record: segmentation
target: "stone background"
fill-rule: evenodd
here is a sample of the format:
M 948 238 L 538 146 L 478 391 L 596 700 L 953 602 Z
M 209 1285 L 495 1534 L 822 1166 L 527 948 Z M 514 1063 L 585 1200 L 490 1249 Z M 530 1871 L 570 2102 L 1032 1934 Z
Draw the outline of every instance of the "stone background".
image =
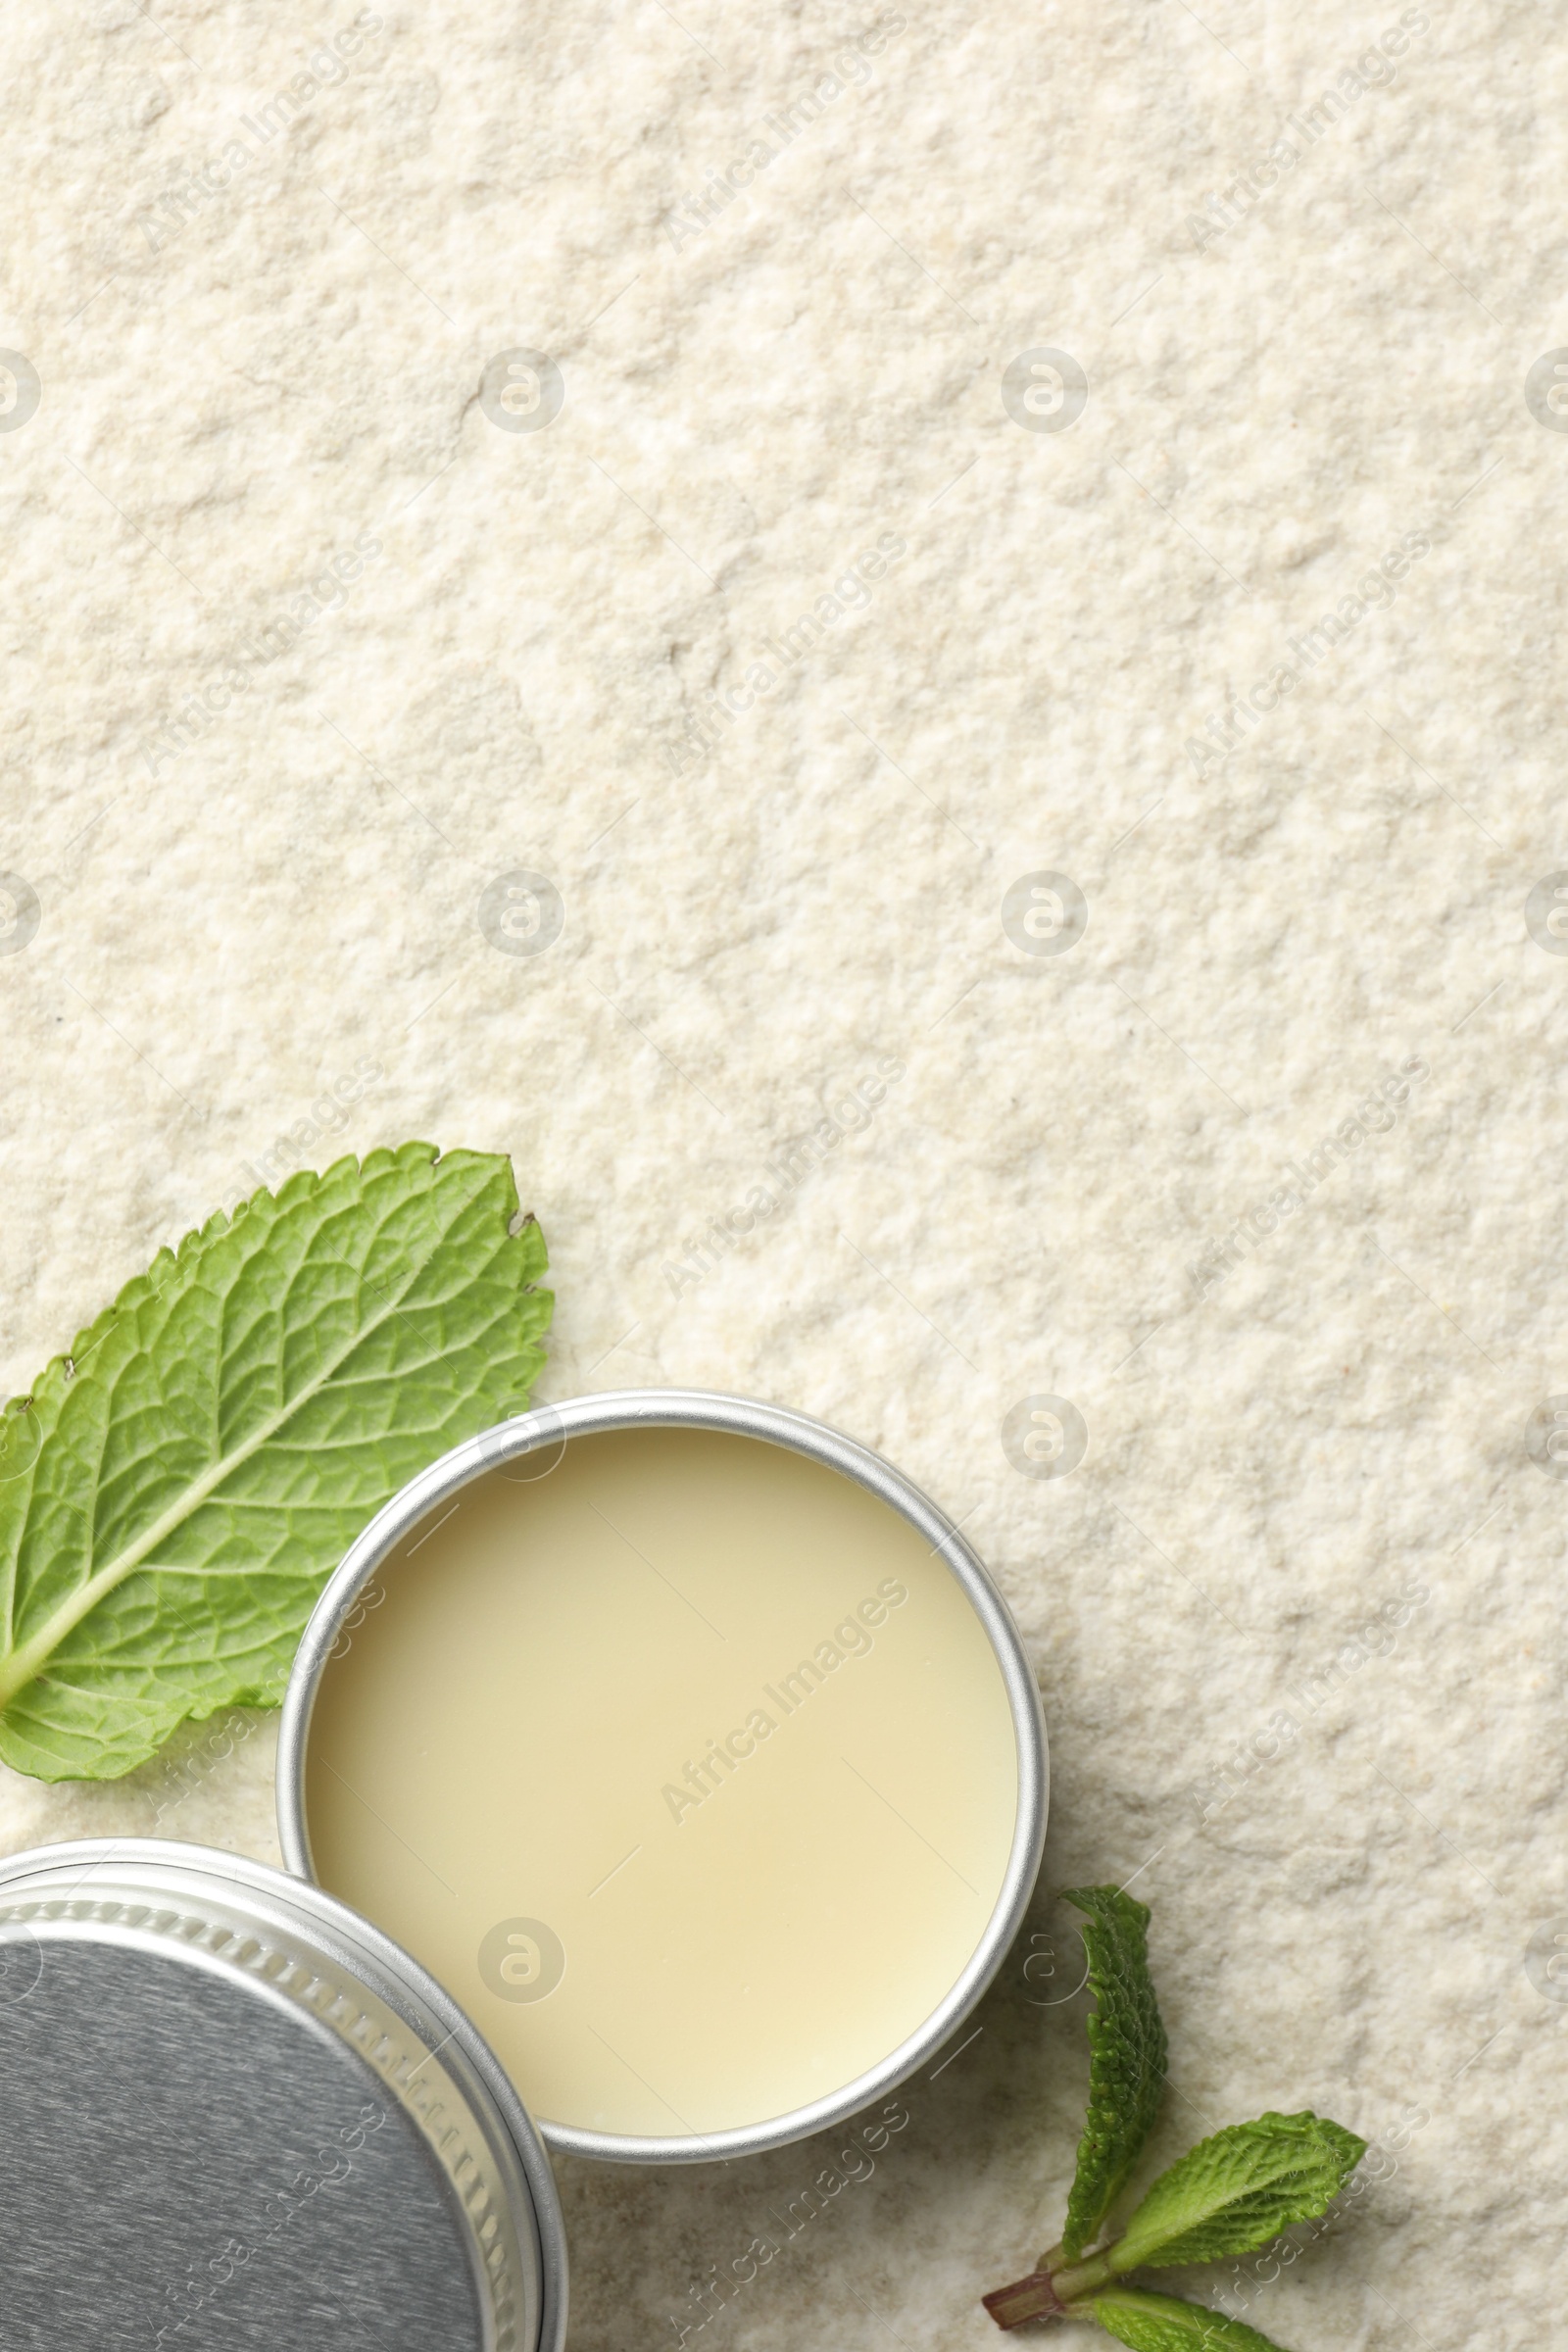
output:
M 953 2064 L 909 2084 L 906 2130 L 746 2283 L 747 2252 L 844 2136 L 715 2175 L 561 2169 L 574 2254 L 574 2346 L 987 2346 L 978 2297 L 1055 2238 L 1084 2083 L 1082 2007 L 1052 1889 L 1128 1878 L 1149 1900 L 1174 2063 L 1159 2156 L 1213 2123 L 1312 2104 L 1379 2141 L 1375 2185 L 1282 2276 L 1251 2282 L 1250 2319 L 1300 2349 L 1545 2341 L 1567 2148 L 1562 1814 L 1562 1501 L 1548 1401 L 1568 1387 L 1560 1227 L 1568 959 L 1549 908 L 1568 842 L 1558 784 L 1568 432 L 1549 357 L 1568 341 L 1568 55 L 1548 14 L 1514 0 L 1366 10 L 1230 0 L 853 11 L 649 0 L 266 12 L 245 0 L 12 0 L 1 96 L 10 197 L 0 318 L 7 662 L 0 907 L 0 1393 L 15 1393 L 157 1249 L 271 1174 L 411 1136 L 510 1152 L 550 1243 L 560 1304 L 545 1394 L 682 1382 L 778 1398 L 880 1446 L 962 1522 L 1012 1603 L 1038 1664 L 1054 1749 L 1053 1831 L 1036 1919 Z M 271 1857 L 271 1722 L 258 1719 L 172 1811 L 160 1766 L 117 1787 L 0 1786 L 4 1844 L 154 1826 Z M 744 1231 L 769 1160 L 814 1129 L 822 1162 Z M 1081 416 L 1047 374 L 1003 397 L 1010 362 L 1065 352 L 1089 384 Z M 1055 1452 L 1043 1396 L 1082 1415 L 1088 1448 Z M 886 1061 L 902 1070 L 869 1116 L 852 1094 Z

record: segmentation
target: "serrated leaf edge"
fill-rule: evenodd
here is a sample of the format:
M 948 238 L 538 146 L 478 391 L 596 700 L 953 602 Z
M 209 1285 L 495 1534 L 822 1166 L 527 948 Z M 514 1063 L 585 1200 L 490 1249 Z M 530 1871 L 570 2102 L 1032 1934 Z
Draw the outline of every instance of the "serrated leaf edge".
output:
M 0 1711 L 31 1682 L 60 1643 L 102 1599 L 141 1566 L 163 1539 L 185 1521 L 227 1476 L 264 1446 L 324 1387 L 347 1356 L 400 1309 L 396 1302 L 356 1327 L 341 1352 L 249 1439 L 182 1492 L 178 1503 L 80 1588 L 35 1634 L 0 1663 Z M 61 1388 L 74 1377 L 75 1365 L 91 1351 L 81 1344 L 93 1334 L 95 1347 L 122 1315 L 146 1302 L 151 1277 L 166 1261 L 172 1272 L 206 1243 L 220 1239 L 263 1198 L 280 1206 L 303 1176 L 320 1186 L 345 1165 L 356 1165 L 362 1177 L 404 1159 L 415 1166 L 417 1153 L 427 1153 L 432 1169 L 439 1161 L 489 1156 L 461 1151 L 440 1154 L 436 1147 L 421 1142 L 374 1152 L 360 1163 L 349 1153 L 323 1171 L 300 1170 L 273 1194 L 264 1187 L 230 1211 L 220 1210 L 183 1238 L 175 1250 L 162 1249 L 148 1269 L 125 1284 L 115 1301 L 78 1334 L 72 1352 L 52 1358 L 30 1393 L 34 1403 L 53 1375 Z M 168 1281 L 149 1294 L 156 1298 Z
M 1239 2125 L 1226 2126 L 1196 2143 L 1154 2180 L 1129 2220 L 1122 2237 L 1107 2251 L 1113 2275 L 1140 2268 L 1182 2267 L 1209 2259 L 1202 2255 L 1174 2256 L 1157 2242 L 1149 2251 L 1137 2251 L 1135 2233 L 1140 2215 L 1172 2176 L 1203 2148 L 1259 2124 L 1274 2126 L 1311 2126 L 1338 2166 L 1339 2179 L 1325 2196 L 1316 2193 L 1286 2221 L 1273 2223 L 1251 2249 L 1236 2247 L 1231 2252 L 1252 2251 L 1300 2222 L 1319 2218 L 1335 2200 L 1366 2151 L 1367 2141 L 1333 2120 L 1307 2109 L 1290 2114 L 1269 2110 Z M 1180 2245 L 1183 2239 L 1222 2217 L 1224 2205 L 1182 2225 L 1166 2242 L 1166 2247 Z M 1135 2245 L 1130 2257 L 1122 2253 L 1129 2240 Z
M 1087 2245 L 1100 2233 L 1107 2215 L 1125 2188 L 1154 2122 L 1152 2115 L 1126 2160 L 1119 2180 L 1113 2181 L 1099 2209 L 1082 2227 L 1074 2228 L 1073 2205 L 1084 2161 L 1084 2145 L 1095 2109 L 1095 2068 L 1099 2037 L 1095 2029 L 1103 2013 L 1098 1991 L 1095 2016 L 1085 2021 L 1090 2046 L 1090 2090 L 1068 2203 L 1060 2249 L 1076 2262 Z M 1062 1899 L 1074 1904 L 1094 1929 L 1111 1933 L 1094 1897 L 1122 1897 L 1137 1916 L 1137 1925 L 1146 1941 L 1143 1965 L 1160 2037 L 1164 2040 L 1164 2027 L 1147 1954 L 1147 1933 L 1152 1916 L 1149 1906 L 1120 1887 L 1098 1886 L 1063 1890 Z M 1087 1930 L 1082 1930 L 1091 1976 L 1093 1972 L 1093 1959 Z

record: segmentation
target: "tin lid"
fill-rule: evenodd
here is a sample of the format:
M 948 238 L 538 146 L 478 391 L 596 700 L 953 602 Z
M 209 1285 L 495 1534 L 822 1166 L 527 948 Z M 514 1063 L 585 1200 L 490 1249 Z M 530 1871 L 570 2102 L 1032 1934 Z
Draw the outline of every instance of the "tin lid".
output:
M 145 1839 L 54 1846 L 0 1863 L 0 2072 L 8 2084 L 7 2130 L 0 2136 L 0 2211 L 5 2217 L 5 2343 L 9 2352 L 56 2352 L 65 2343 L 251 2352 L 559 2352 L 565 2323 L 563 2225 L 547 2161 L 515 2094 L 475 2030 L 429 1977 L 374 1928 L 320 1891 L 236 1855 Z

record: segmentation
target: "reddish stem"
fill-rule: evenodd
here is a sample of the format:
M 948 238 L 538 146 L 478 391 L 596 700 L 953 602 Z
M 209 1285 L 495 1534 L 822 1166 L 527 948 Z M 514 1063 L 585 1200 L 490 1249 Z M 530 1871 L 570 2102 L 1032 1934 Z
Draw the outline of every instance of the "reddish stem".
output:
M 1049 2271 L 1038 2270 L 1027 2277 L 982 2297 L 984 2306 L 1001 2328 L 1011 2328 L 1031 2320 L 1063 2317 L 1065 2306 L 1055 2293 Z

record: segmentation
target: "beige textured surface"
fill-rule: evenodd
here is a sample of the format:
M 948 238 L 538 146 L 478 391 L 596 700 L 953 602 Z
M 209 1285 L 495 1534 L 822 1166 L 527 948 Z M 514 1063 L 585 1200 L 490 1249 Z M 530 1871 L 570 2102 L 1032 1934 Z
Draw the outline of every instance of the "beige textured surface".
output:
M 1251 2305 L 1257 2325 L 1298 2348 L 1545 2342 L 1565 2158 L 1564 2006 L 1526 1944 L 1568 1914 L 1562 1844 L 1562 1487 L 1527 1455 L 1528 1416 L 1567 1385 L 1560 1239 L 1566 961 L 1526 930 L 1526 893 L 1568 861 L 1558 792 L 1568 437 L 1524 380 L 1568 335 L 1561 217 L 1568 64 L 1549 11 L 1437 5 L 1390 76 L 1366 55 L 1401 13 L 1250 0 L 910 11 L 823 82 L 874 15 L 681 2 L 384 11 L 341 79 L 294 80 L 353 11 L 16 0 L 5 15 L 8 210 L 0 340 L 38 371 L 38 413 L 0 438 L 8 680 L 0 864 L 37 895 L 1 979 L 0 1385 L 14 1392 L 156 1248 L 283 1166 L 412 1135 L 510 1151 L 550 1240 L 561 1303 L 547 1393 L 677 1380 L 778 1397 L 880 1445 L 961 1519 L 1010 1597 L 1040 1666 L 1057 1776 L 1047 1885 L 1141 1875 L 1175 2054 L 1164 2151 L 1205 2123 L 1312 2103 L 1382 2141 L 1386 2179 Z M 1081 2000 L 1046 2004 L 1023 1946 L 953 2065 L 909 2086 L 906 2127 L 788 2239 L 788 2205 L 848 2138 L 710 2178 L 563 2171 L 582 2352 L 677 2341 L 705 2278 L 729 2281 L 697 2345 L 985 2346 L 977 2297 L 1054 2237 L 1083 2080 Z M 153 1824 L 271 1855 L 269 1724 L 168 1810 L 172 1785 L 0 1791 L 6 1844 Z M 693 1281 L 708 1221 L 742 1212 L 774 1153 L 838 1103 L 855 1132 Z M 1091 389 L 1070 430 L 1019 429 L 998 391 L 1007 362 L 1039 346 L 1071 353 Z M 560 365 L 566 403 L 543 431 L 498 430 L 476 397 L 486 362 L 522 347 Z M 478 926 L 480 892 L 518 867 L 552 878 L 565 926 L 536 957 L 501 952 Z M 1003 894 L 1039 869 L 1072 876 L 1090 920 L 1064 955 L 1022 953 L 1001 926 Z M 1004 1416 L 1038 1393 L 1075 1403 L 1089 1446 L 1070 1476 L 1020 1476 L 999 1442 Z M 1298 1161 L 1409 1058 L 1431 1073 L 1269 1234 Z M 810 612 L 825 624 L 700 760 L 673 747 Z M 697 236 L 669 224 L 813 88 L 817 114 Z M 1222 717 L 1332 612 L 1341 635 L 1265 716 Z M 888 1058 L 904 1069 L 864 1123 L 846 1094 Z M 1393 591 L 1354 589 L 1383 555 L 1425 538 Z M 378 546 L 338 603 L 326 565 Z M 1223 1281 L 1211 1254 L 1260 1209 Z M 848 574 L 887 535 L 904 557 Z

